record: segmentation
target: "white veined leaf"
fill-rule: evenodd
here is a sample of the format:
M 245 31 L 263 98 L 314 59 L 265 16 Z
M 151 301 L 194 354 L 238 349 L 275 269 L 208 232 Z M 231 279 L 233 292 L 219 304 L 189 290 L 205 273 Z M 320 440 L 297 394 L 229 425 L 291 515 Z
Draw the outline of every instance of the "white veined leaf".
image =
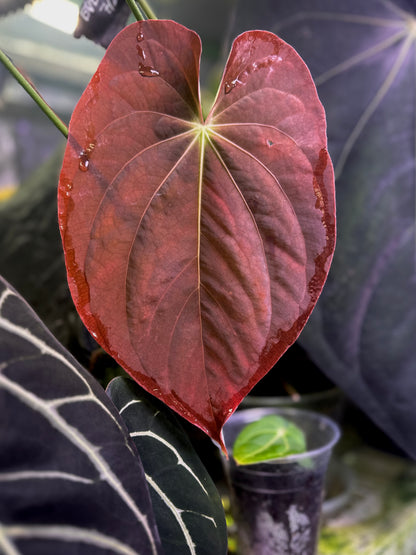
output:
M 160 551 L 160 543 L 142 466 L 121 419 L 101 387 L 54 338 L 25 302 L 4 280 L 0 277 L 0 552 L 12 555 L 29 553 L 56 554 L 84 553 L 90 555 L 109 553 L 128 555 L 142 554 L 157 555 Z
M 130 378 L 117 377 L 109 385 L 107 391 L 120 413 L 140 454 L 149 487 L 158 528 L 165 553 L 172 555 L 220 555 L 227 553 L 227 538 L 224 513 L 218 491 L 181 426 L 177 417 L 171 410 L 158 400 L 152 397 Z M 207 437 L 206 441 L 217 454 L 217 449 Z

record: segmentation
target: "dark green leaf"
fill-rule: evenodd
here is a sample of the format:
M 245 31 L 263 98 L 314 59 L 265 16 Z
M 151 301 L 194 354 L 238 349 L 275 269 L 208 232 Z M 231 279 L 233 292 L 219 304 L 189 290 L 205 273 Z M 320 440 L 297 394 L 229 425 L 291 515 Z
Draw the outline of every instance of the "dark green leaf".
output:
M 26 303 L 4 280 L 0 277 L 0 552 L 9 554 L 64 555 L 79 553 L 87 555 L 110 554 L 158 554 L 159 540 L 142 466 L 121 419 L 103 390 L 52 336 Z
M 157 524 L 166 555 L 213 555 L 220 555 L 227 552 L 227 539 L 224 513 L 218 492 L 174 413 L 162 403 L 149 395 L 139 386 L 129 378 L 115 378 L 109 385 L 107 391 L 123 418 L 140 454 L 148 482 Z

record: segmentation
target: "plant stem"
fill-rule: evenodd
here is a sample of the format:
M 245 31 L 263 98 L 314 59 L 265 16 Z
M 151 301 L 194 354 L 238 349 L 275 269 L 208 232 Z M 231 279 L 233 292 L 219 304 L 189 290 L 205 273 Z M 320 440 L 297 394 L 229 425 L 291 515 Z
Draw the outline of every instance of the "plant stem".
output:
M 48 117 L 67 139 L 68 137 L 68 129 L 66 126 L 35 89 L 16 67 L 4 52 L 0 48 L 0 61 L 24 89 L 32 98 L 40 108 Z
M 141 12 L 137 6 L 135 0 L 126 0 L 126 2 L 130 8 L 131 11 L 137 21 L 142 21 L 145 19 L 144 18 Z
M 140 6 L 140 7 L 148 19 L 157 19 L 156 15 L 155 14 L 148 3 L 147 0 L 137 0 Z

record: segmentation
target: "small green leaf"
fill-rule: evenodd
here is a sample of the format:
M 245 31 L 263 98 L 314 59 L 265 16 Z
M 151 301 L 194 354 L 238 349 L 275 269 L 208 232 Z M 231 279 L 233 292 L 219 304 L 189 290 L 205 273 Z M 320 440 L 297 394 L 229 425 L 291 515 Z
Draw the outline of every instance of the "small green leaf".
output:
M 306 451 L 306 443 L 303 431 L 293 423 L 277 415 L 268 415 L 255 422 L 249 424 L 243 428 L 237 437 L 233 449 L 233 457 L 238 464 L 251 464 L 271 460 Z

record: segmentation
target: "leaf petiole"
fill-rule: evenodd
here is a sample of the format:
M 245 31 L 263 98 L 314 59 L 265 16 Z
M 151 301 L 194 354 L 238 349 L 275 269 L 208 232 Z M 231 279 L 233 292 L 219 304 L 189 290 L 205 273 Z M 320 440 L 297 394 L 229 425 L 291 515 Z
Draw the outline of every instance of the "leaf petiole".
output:
M 136 0 L 126 0 L 126 2 L 130 8 L 131 11 L 137 21 L 142 21 L 144 20 L 144 16 L 143 15 L 139 9 L 135 1 Z
M 145 19 L 145 17 L 149 19 L 157 19 L 155 14 L 146 0 L 137 0 L 137 4 L 135 0 L 126 0 L 126 1 L 137 21 L 141 21 Z M 136 5 L 139 4 L 140 8 L 141 9 Z
M 148 19 L 157 19 L 156 15 L 155 14 L 148 3 L 147 0 L 137 0 L 140 7 Z
M 61 132 L 65 138 L 68 138 L 68 128 L 59 117 L 46 102 L 27 79 L 23 75 L 17 68 L 6 54 L 0 49 L 0 61 L 23 88 L 27 92 L 40 108 Z

